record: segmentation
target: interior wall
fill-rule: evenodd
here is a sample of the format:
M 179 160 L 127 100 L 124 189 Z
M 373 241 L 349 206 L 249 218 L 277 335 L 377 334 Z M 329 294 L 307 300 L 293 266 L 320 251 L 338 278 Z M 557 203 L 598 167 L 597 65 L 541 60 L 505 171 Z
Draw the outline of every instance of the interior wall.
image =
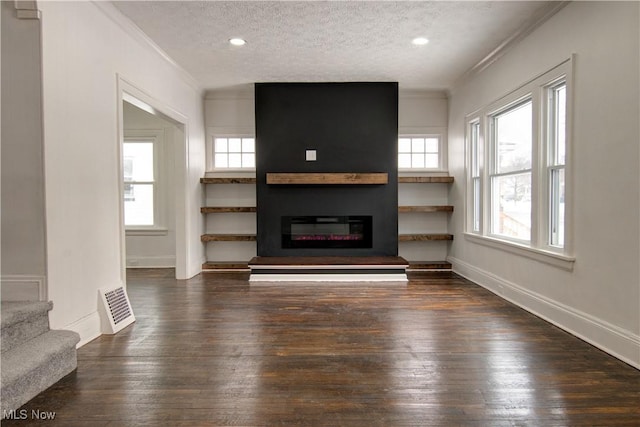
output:
M 181 156 L 176 166 L 176 181 L 181 183 L 181 207 L 175 212 L 185 233 L 178 246 L 184 259 L 181 275 L 187 277 L 199 273 L 203 255 L 201 240 L 202 220 L 198 209 L 202 196 L 199 180 L 204 175 L 204 123 L 201 91 L 184 72 L 151 47 L 146 39 L 109 3 L 87 2 L 41 2 L 43 53 L 44 151 L 47 190 L 46 205 L 49 296 L 54 305 L 50 318 L 52 328 L 63 328 L 78 331 L 84 343 L 100 334 L 98 307 L 98 288 L 122 286 L 123 256 L 122 226 L 120 217 L 121 197 L 119 124 L 120 95 L 117 82 L 122 78 L 153 99 L 166 110 L 174 111 L 185 118 L 185 142 L 180 146 Z
M 158 197 L 160 220 L 159 226 L 167 230 L 162 232 L 147 233 L 134 231 L 126 233 L 126 259 L 127 267 L 134 268 L 175 267 L 176 263 L 176 227 L 175 204 L 175 188 L 170 184 L 174 182 L 174 153 L 176 144 L 180 145 L 183 138 L 176 138 L 181 132 L 175 125 L 160 117 L 149 113 L 124 101 L 123 120 L 124 136 L 136 136 L 145 131 L 156 131 L 160 133 L 162 140 L 159 154 L 158 176 L 159 192 Z
M 639 4 L 635 2 L 572 2 L 487 69 L 456 87 L 451 94 L 449 134 L 450 169 L 456 180 L 450 196 L 457 209 L 452 218 L 452 228 L 455 235 L 450 258 L 456 271 L 512 301 L 636 366 L 640 366 L 640 275 L 637 262 L 640 258 L 639 201 L 639 54 Z M 571 178 L 572 194 L 568 195 L 574 214 L 566 220 L 572 224 L 575 264 L 571 272 L 502 250 L 481 245 L 464 237 L 465 169 L 465 116 L 501 97 L 568 58 L 574 53 L 573 150 L 568 154 L 574 174 Z
M 40 21 L 36 19 L 17 19 L 14 2 L 2 1 L 1 6 L 1 50 L 2 54 L 1 69 L 2 90 L 1 165 L 1 201 L 2 205 L 1 226 L 1 263 L 2 300 L 31 300 L 46 299 L 45 209 L 42 133 L 42 108 L 40 60 Z
M 205 112 L 206 134 L 208 145 L 214 136 L 235 135 L 255 135 L 255 106 L 253 85 L 232 89 L 208 92 L 205 99 Z M 398 102 L 398 130 L 400 134 L 442 134 L 446 142 L 448 121 L 448 95 L 441 91 L 400 90 Z M 205 202 L 207 206 L 255 206 L 255 185 L 239 184 L 230 185 L 206 185 Z M 404 205 L 436 204 L 441 205 L 448 204 L 448 189 L 446 185 L 400 184 L 398 190 L 398 203 Z M 400 213 L 399 218 L 399 231 L 406 233 L 443 233 L 447 231 L 449 214 L 445 213 L 422 214 L 418 213 Z M 207 223 L 207 233 L 231 232 L 236 233 L 256 233 L 256 216 L 253 212 L 241 214 L 210 214 Z M 207 244 L 206 253 L 208 260 L 227 261 L 248 260 L 257 255 L 256 242 L 227 242 Z M 448 242 L 398 242 L 398 254 L 408 260 L 444 260 L 448 252 Z M 227 175 L 255 176 L 255 171 L 239 173 L 223 172 L 217 171 L 213 173 L 209 167 L 208 175 L 222 176 Z M 207 153 L 208 159 L 212 158 L 211 149 Z M 208 164 L 213 165 L 209 159 Z

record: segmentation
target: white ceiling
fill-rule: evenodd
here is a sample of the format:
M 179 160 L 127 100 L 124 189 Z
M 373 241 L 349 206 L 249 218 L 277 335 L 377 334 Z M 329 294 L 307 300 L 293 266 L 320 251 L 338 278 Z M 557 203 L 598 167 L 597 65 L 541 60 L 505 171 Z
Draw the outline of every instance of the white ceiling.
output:
M 507 40 L 519 35 L 557 6 L 557 2 L 529 1 L 331 1 L 117 1 L 113 4 L 162 49 L 198 81 L 203 88 L 212 90 L 242 86 L 256 82 L 341 81 L 398 81 L 401 89 L 447 90 L 468 71 Z M 227 40 L 233 36 L 248 40 L 244 47 L 232 47 Z M 426 46 L 413 46 L 410 41 L 420 35 L 431 40 Z

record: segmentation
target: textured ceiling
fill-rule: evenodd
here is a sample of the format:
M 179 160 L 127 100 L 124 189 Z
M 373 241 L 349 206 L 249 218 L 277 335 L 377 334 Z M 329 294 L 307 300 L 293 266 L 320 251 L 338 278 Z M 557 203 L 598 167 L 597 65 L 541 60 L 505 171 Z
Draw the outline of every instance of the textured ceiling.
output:
M 210 90 L 233 87 L 255 82 L 342 81 L 397 81 L 403 89 L 448 89 L 466 72 L 511 36 L 530 23 L 532 17 L 549 7 L 550 2 L 530 1 L 404 1 L 400 2 L 356 1 L 321 2 L 317 1 L 252 2 L 238 1 L 118 1 L 113 4 L 205 88 Z M 248 40 L 244 47 L 229 46 L 228 39 L 232 37 L 240 37 Z M 420 35 L 431 40 L 426 46 L 413 46 L 410 41 Z

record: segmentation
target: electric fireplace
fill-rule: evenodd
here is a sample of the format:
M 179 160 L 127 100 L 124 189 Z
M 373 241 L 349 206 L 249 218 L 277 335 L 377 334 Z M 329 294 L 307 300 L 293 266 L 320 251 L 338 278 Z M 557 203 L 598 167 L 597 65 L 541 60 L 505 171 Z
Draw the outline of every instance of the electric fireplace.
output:
M 372 248 L 372 216 L 282 216 L 282 249 L 323 248 L 331 249 L 338 248 Z

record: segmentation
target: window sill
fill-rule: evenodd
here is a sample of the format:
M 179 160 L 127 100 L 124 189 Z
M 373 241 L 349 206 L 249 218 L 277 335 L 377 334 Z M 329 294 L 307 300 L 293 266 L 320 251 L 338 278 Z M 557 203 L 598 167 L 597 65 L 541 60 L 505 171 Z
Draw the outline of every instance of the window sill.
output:
M 159 227 L 150 227 L 148 228 L 130 228 L 125 230 L 125 236 L 164 236 L 168 234 L 168 229 Z
M 572 271 L 575 262 L 575 258 L 561 254 L 531 247 L 486 236 L 482 236 L 469 233 L 464 233 L 465 239 L 474 243 L 511 253 L 516 255 L 525 257 L 568 271 Z

